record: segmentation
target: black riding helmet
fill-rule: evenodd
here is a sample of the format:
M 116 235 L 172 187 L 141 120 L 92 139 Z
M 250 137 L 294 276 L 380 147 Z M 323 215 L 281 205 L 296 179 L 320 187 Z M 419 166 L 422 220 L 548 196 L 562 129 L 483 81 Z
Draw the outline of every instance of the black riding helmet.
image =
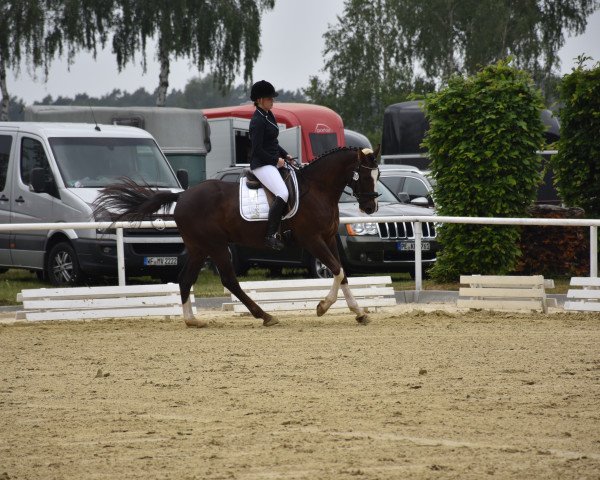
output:
M 272 84 L 264 80 L 260 80 L 252 85 L 250 95 L 251 101 L 256 101 L 260 98 L 273 98 L 278 96 L 278 94 L 275 90 Z

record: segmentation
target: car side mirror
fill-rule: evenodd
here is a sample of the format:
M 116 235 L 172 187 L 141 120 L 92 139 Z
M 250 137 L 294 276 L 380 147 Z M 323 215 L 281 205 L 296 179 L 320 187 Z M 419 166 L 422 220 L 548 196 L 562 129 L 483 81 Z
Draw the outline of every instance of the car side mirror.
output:
M 410 196 L 405 192 L 399 192 L 398 191 L 397 196 L 401 202 L 406 204 L 409 203 L 410 203 Z
M 409 202 L 413 205 L 421 207 L 429 207 L 429 200 L 425 197 L 416 197 L 411 201 Z
M 43 193 L 46 189 L 46 178 L 45 169 L 38 167 L 31 169 L 30 184 L 32 188 L 35 193 Z
M 176 175 L 179 182 L 182 188 L 185 190 L 189 187 L 189 178 L 188 171 L 185 169 L 179 169 L 181 170 L 177 170 Z

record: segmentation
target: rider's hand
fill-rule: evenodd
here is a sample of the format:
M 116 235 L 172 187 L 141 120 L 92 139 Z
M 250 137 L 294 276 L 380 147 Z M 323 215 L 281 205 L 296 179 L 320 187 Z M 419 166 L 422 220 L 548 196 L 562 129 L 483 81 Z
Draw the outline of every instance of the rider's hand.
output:
M 285 160 L 282 158 L 278 158 L 277 164 L 277 168 L 282 168 L 285 164 Z

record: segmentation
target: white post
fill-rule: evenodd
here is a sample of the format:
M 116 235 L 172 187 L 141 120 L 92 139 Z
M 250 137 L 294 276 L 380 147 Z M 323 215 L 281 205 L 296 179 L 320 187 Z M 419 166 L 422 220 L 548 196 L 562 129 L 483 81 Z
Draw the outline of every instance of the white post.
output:
M 119 286 L 123 286 L 126 284 L 125 277 L 124 247 L 123 236 L 123 228 L 117 228 L 116 231 L 117 252 L 118 272 L 118 282 Z
M 415 289 L 418 293 L 422 288 L 422 250 L 421 252 L 422 244 L 422 223 L 418 221 L 414 223 L 415 245 Z
M 590 277 L 598 277 L 598 235 L 596 226 L 590 226 Z

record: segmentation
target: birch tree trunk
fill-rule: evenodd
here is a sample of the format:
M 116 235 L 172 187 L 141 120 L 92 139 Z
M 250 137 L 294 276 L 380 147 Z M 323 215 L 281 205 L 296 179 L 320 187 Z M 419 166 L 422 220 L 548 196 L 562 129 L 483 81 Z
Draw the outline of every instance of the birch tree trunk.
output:
M 0 90 L 2 94 L 2 100 L 0 106 L 0 121 L 9 121 L 9 95 L 6 82 L 6 69 L 4 59 L 0 54 Z
M 160 64 L 159 83 L 156 104 L 156 106 L 160 107 L 164 107 L 165 105 L 168 87 L 169 85 L 169 73 L 170 69 L 169 54 L 168 50 L 163 45 L 162 39 L 159 39 L 159 60 Z

